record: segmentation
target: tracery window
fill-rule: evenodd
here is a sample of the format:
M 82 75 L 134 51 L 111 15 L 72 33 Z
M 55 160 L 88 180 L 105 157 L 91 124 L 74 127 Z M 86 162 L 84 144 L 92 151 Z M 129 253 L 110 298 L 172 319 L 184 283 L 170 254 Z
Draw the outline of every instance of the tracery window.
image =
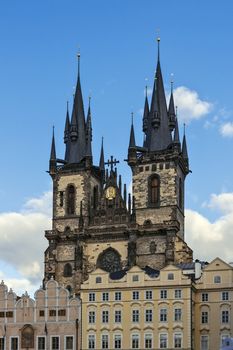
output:
M 67 188 L 66 194 L 67 198 L 67 209 L 66 211 L 68 215 L 72 215 L 75 214 L 75 189 L 73 185 L 69 185 Z

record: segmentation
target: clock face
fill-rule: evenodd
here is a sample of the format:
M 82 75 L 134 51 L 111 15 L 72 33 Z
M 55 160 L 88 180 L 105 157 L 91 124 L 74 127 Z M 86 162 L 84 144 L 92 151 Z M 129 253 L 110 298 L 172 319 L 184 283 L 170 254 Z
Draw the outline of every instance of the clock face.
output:
M 116 190 L 113 186 L 109 186 L 106 190 L 105 195 L 108 200 L 111 200 L 115 198 L 116 196 Z

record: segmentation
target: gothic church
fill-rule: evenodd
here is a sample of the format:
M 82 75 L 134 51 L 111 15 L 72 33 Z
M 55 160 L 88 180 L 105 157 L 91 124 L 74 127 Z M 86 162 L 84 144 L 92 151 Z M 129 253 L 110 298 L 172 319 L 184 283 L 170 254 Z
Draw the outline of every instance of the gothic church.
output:
M 98 165 L 93 164 L 92 147 L 92 126 L 90 102 L 85 116 L 80 77 L 80 54 L 78 58 L 79 62 L 77 82 L 71 117 L 67 108 L 64 133 L 65 153 L 64 159 L 58 158 L 56 154 L 54 135 L 52 139 L 49 172 L 53 182 L 53 228 L 44 232 L 49 244 L 45 252 L 45 268 L 44 283 L 53 278 L 73 293 L 79 293 L 81 283 L 88 279 L 89 274 L 98 268 L 110 273 L 119 273 L 136 265 L 143 269 L 159 270 L 170 264 L 177 264 L 185 262 L 192 262 L 192 251 L 187 245 L 184 239 L 184 191 L 185 179 L 189 172 L 189 163 L 185 135 L 181 145 L 172 88 L 168 107 L 166 100 L 160 63 L 159 44 L 158 38 L 158 58 L 150 105 L 146 94 L 142 124 L 144 136 L 143 145 L 136 145 L 133 122 L 131 126 L 127 162 L 132 171 L 132 193 L 127 194 L 126 185 L 122 186 L 122 178 L 117 173 L 117 161 L 112 157 L 107 162 L 104 157 L 103 141 Z

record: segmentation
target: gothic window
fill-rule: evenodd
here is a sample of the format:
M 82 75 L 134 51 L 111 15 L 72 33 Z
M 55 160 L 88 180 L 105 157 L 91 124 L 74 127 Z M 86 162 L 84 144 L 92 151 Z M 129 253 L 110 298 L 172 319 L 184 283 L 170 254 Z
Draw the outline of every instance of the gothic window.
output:
M 158 175 L 154 175 L 150 177 L 148 183 L 148 193 L 149 205 L 156 206 L 158 206 L 160 201 L 160 180 Z
M 72 215 L 75 214 L 75 189 L 73 185 L 69 185 L 67 188 L 67 194 L 66 192 L 67 198 L 67 213 L 68 215 Z
M 72 267 L 70 263 L 66 263 L 64 267 L 64 271 L 63 273 L 64 277 L 71 277 L 72 275 Z
M 22 349 L 27 348 L 34 348 L 34 331 L 31 325 L 25 325 L 22 330 L 21 333 L 21 347 Z
M 121 262 L 120 255 L 116 250 L 112 248 L 108 248 L 99 255 L 97 262 L 97 267 L 98 267 L 108 272 L 112 272 L 121 270 Z

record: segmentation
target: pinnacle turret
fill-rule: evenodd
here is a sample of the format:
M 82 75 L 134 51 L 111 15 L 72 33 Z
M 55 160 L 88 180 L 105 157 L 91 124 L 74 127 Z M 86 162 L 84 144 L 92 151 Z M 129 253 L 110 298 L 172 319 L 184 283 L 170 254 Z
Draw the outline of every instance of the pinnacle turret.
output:
M 92 158 L 92 143 L 91 145 L 92 139 L 92 128 L 91 115 L 90 100 L 91 100 L 89 96 L 89 104 L 87 117 L 86 128 L 86 157 L 88 157 Z
M 132 148 L 136 146 L 135 139 L 134 127 L 133 122 L 133 112 L 132 115 L 132 119 L 131 128 L 130 135 L 129 148 Z
M 103 138 L 102 136 L 101 150 L 100 154 L 99 167 L 101 171 L 105 171 L 105 167 L 104 154 Z
M 174 101 L 173 92 L 173 81 L 171 81 L 171 93 L 170 98 L 168 111 L 169 125 L 171 132 L 174 128 L 176 123 L 176 117 Z
M 53 129 L 52 139 L 51 148 L 50 156 L 49 167 L 49 171 L 50 175 L 54 175 L 56 171 L 56 150 L 55 143 L 54 130 L 54 126 Z
M 69 110 L 68 101 L 67 103 L 67 108 L 66 119 L 64 133 L 64 143 L 66 144 L 65 157 L 65 161 L 68 161 L 69 157 L 70 145 L 70 123 Z

